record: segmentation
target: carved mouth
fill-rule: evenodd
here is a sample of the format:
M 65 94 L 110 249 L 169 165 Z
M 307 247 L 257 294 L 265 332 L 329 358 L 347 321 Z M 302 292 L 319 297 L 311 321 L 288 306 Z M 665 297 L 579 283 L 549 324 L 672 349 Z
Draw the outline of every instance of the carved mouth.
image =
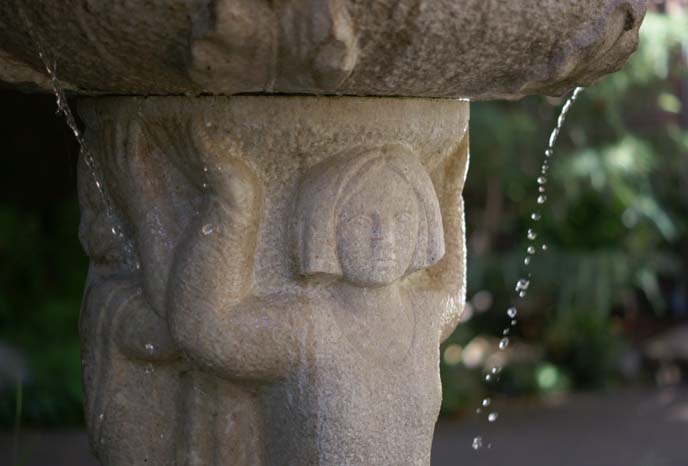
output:
M 396 266 L 397 262 L 396 258 L 392 257 L 385 257 L 381 258 L 377 258 L 373 261 L 376 268 L 380 268 L 387 269 Z

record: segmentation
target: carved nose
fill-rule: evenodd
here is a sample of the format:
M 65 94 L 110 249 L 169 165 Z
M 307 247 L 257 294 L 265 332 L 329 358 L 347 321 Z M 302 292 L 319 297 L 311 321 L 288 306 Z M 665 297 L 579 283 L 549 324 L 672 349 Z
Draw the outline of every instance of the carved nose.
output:
M 387 221 L 379 216 L 374 219 L 373 236 L 372 234 L 373 245 L 377 247 L 389 247 L 393 246 L 394 242 L 394 238 L 393 231 L 391 227 L 391 222 Z

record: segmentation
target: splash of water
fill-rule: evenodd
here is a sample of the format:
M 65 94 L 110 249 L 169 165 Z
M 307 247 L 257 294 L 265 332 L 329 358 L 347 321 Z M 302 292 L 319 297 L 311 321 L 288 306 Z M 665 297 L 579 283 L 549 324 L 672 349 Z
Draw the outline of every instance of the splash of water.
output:
M 556 126 L 552 131 L 548 140 L 548 146 L 544 154 L 545 156 L 540 168 L 540 176 L 536 179 L 538 192 L 537 203 L 540 209 L 530 214 L 531 225 L 527 232 L 527 238 L 529 242 L 523 262 L 525 268 L 529 268 L 533 256 L 537 255 L 538 249 L 535 243 L 538 237 L 537 224 L 542 218 L 541 210 L 547 202 L 547 194 L 548 174 L 550 167 L 550 159 L 555 153 L 554 148 L 561 132 L 569 112 L 583 89 L 582 87 L 577 87 L 564 104 L 557 119 Z M 509 322 L 508 326 L 502 332 L 502 338 L 499 342 L 499 349 L 504 352 L 511 342 L 507 336 L 513 327 L 517 325 L 516 317 L 518 313 L 517 307 L 511 305 L 506 312 Z M 526 297 L 532 276 L 531 272 L 518 279 L 515 285 L 515 292 L 518 298 L 522 299 Z M 485 375 L 485 382 L 491 382 L 497 380 L 502 367 L 495 367 Z M 473 439 L 472 448 L 477 451 L 483 447 L 483 440 L 481 436 L 477 436 Z M 496 422 L 499 416 L 499 412 L 493 411 L 488 414 L 488 422 L 492 423 Z M 487 398 L 481 403 L 482 407 L 487 407 L 492 402 Z M 542 243 L 539 249 L 544 252 L 548 250 L 547 244 Z M 478 412 L 483 411 L 479 407 Z

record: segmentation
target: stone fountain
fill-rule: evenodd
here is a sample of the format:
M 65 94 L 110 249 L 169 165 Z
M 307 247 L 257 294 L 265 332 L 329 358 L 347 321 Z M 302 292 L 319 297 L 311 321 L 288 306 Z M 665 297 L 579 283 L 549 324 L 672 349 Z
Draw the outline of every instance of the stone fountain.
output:
M 510 99 L 536 93 L 558 95 L 619 69 L 636 47 L 646 0 L 65 0 L 46 2 L 8 0 L 0 4 L 0 81 L 30 91 L 51 91 L 46 65 L 75 99 L 85 128 L 79 171 L 82 243 L 91 260 L 81 314 L 86 421 L 93 449 L 104 466 L 428 466 L 434 426 L 440 408 L 439 345 L 455 328 L 462 312 L 465 288 L 465 253 L 462 190 L 467 168 L 469 100 Z

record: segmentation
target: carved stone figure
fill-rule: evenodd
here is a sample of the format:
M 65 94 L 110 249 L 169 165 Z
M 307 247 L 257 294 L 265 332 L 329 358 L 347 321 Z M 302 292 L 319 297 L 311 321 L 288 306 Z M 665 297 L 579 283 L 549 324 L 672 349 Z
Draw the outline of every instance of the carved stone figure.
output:
M 431 107 L 411 100 L 387 111 L 371 99 L 346 100 L 280 99 L 269 128 L 258 137 L 252 127 L 237 128 L 266 98 L 212 99 L 216 110 L 202 114 L 153 100 L 85 104 L 82 113 L 91 123 L 88 134 L 97 141 L 94 164 L 107 174 L 107 199 L 95 183 L 84 155 L 81 167 L 82 240 L 93 261 L 82 316 L 88 419 L 93 445 L 105 466 L 147 465 L 429 465 L 432 435 L 441 400 L 438 345 L 454 329 L 462 308 L 464 255 L 461 192 L 466 167 L 465 102 L 447 102 L 444 113 L 457 115 L 457 125 L 437 125 Z M 355 107 L 396 118 L 397 111 L 417 114 L 400 140 L 392 122 L 371 127 L 372 119 L 355 118 Z M 272 280 L 255 272 L 264 260 L 287 267 Z M 301 132 L 301 123 L 307 124 L 309 137 L 277 143 L 285 132 Z M 317 117 L 334 107 L 343 113 L 329 122 Z M 432 131 L 445 134 L 426 146 Z

